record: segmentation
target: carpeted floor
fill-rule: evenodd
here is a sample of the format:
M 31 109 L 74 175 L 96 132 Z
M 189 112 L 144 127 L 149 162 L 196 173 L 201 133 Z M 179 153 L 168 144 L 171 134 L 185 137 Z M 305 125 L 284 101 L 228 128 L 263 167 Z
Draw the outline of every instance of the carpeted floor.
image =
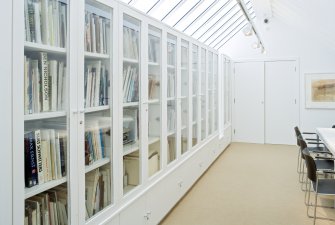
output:
M 161 223 L 161 225 L 306 225 L 313 224 L 312 219 L 308 218 L 306 214 L 306 208 L 304 204 L 304 192 L 301 191 L 298 181 L 298 174 L 296 173 L 297 153 L 297 146 L 275 145 L 266 145 L 239 143 L 232 143 L 187 194 L 166 217 Z M 319 216 L 329 215 L 335 217 L 335 209 L 326 210 L 318 209 Z M 335 225 L 335 222 L 321 220 L 317 220 L 317 225 Z M 333 203 L 333 200 L 322 200 L 323 203 Z

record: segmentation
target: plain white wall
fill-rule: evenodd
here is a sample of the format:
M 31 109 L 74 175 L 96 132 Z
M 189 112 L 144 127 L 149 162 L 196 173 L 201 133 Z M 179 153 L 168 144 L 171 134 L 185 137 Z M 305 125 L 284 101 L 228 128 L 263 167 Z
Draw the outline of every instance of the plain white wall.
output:
M 229 56 L 234 60 L 255 59 L 285 59 L 298 58 L 300 63 L 300 88 L 300 103 L 300 125 L 303 131 L 315 131 L 315 128 L 320 127 L 330 127 L 334 124 L 335 126 L 335 109 L 305 109 L 305 73 L 335 73 L 335 55 L 334 46 L 330 46 L 322 40 L 318 39 L 318 35 L 312 34 L 319 31 L 317 29 L 308 31 L 291 26 L 287 26 L 287 24 L 273 17 L 269 25 L 262 27 L 260 20 L 257 24 L 260 29 L 262 39 L 265 44 L 266 54 L 261 54 L 261 49 L 252 49 L 252 44 L 257 40 L 254 35 L 250 37 L 245 37 L 241 31 L 219 51 Z

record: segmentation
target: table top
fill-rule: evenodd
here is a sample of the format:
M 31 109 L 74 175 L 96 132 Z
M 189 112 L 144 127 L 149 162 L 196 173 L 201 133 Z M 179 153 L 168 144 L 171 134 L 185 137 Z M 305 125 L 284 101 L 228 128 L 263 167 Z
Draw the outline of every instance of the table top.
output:
M 320 138 L 329 150 L 334 154 L 335 154 L 335 129 L 333 128 L 317 128 L 317 134 L 318 134 Z

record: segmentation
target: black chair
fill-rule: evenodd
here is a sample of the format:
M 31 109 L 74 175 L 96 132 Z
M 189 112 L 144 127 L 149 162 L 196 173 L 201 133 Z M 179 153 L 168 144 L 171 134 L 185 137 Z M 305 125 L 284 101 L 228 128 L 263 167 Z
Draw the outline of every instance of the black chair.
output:
M 335 180 L 334 178 L 330 178 L 320 177 L 321 176 L 330 175 L 334 175 L 335 171 L 333 170 L 328 170 L 318 171 L 317 168 L 316 162 L 309 154 L 308 150 L 304 149 L 303 152 L 305 160 L 307 171 L 307 176 L 310 182 L 309 181 L 308 193 L 307 216 L 311 218 L 313 218 L 313 224 L 315 225 L 316 221 L 316 219 L 322 219 L 335 221 L 331 218 L 321 217 L 317 217 L 316 215 L 316 211 L 317 207 L 332 208 L 334 207 L 330 207 L 317 205 L 317 200 L 318 196 L 335 196 Z M 311 191 L 315 192 L 314 204 L 310 204 L 310 199 Z M 314 206 L 314 214 L 312 215 L 309 214 L 309 210 L 310 206 Z

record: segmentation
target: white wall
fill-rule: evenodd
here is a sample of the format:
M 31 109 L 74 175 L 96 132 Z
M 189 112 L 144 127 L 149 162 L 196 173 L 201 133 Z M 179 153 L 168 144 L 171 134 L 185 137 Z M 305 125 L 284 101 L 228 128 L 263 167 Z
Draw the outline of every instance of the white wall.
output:
M 300 103 L 300 125 L 303 130 L 313 131 L 317 127 L 329 127 L 335 124 L 335 109 L 305 109 L 305 98 L 304 77 L 305 73 L 335 73 L 335 53 L 334 46 L 330 46 L 313 33 L 319 31 L 316 29 L 308 31 L 290 25 L 274 17 L 270 21 L 269 25 L 265 25 L 260 22 L 256 23 L 260 29 L 262 39 L 265 44 L 266 54 L 261 54 L 259 49 L 253 49 L 252 45 L 255 41 L 255 35 L 248 37 L 244 36 L 241 32 L 237 35 L 221 49 L 221 52 L 229 56 L 234 60 L 243 59 L 269 59 L 273 58 L 286 59 L 294 57 L 299 59 L 300 65 L 300 88 Z M 335 31 L 335 26 L 333 30 Z

